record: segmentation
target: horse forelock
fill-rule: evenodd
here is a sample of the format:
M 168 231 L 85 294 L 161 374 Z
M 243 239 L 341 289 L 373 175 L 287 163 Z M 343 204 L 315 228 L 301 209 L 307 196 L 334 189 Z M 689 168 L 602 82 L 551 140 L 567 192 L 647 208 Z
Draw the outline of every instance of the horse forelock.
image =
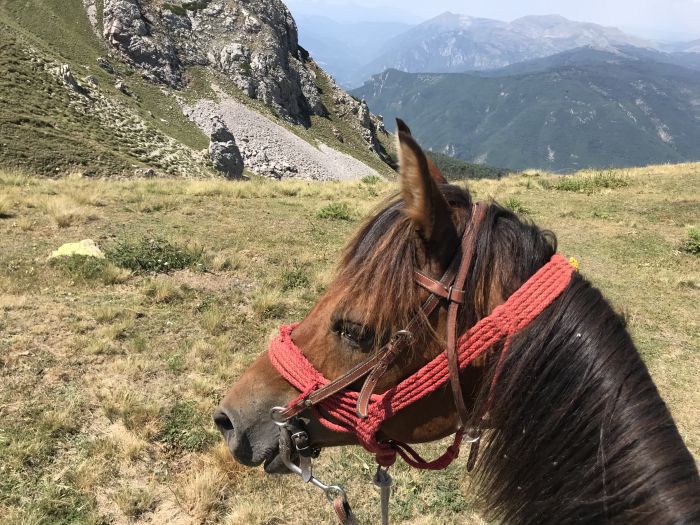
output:
M 416 268 L 416 254 L 419 238 L 410 219 L 403 211 L 404 203 L 398 194 L 390 197 L 378 213 L 366 222 L 348 245 L 341 260 L 338 270 L 339 281 L 343 283 L 344 292 L 339 304 L 339 310 L 353 310 L 356 320 L 372 327 L 378 339 L 389 335 L 392 330 L 406 325 L 419 309 L 420 293 L 413 281 Z M 454 211 L 454 216 L 466 218 L 471 205 L 471 198 L 468 192 L 457 186 L 441 185 L 441 190 Z M 462 229 L 465 224 L 457 224 L 457 229 Z

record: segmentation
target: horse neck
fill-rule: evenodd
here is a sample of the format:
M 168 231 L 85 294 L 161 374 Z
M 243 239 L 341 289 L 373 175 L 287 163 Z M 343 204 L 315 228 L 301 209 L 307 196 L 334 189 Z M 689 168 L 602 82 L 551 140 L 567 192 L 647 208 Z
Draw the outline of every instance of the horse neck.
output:
M 525 331 L 512 342 L 490 416 L 494 428 L 477 473 L 490 514 L 506 523 L 638 523 L 671 524 L 700 523 L 700 485 L 697 468 L 620 319 L 596 290 L 578 275 L 564 294 Z

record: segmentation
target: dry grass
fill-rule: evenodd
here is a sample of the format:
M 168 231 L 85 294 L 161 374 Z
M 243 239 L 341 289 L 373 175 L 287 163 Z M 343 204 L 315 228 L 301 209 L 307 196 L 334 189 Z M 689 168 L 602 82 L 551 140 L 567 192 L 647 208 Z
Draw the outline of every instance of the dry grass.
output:
M 73 197 L 60 196 L 47 198 L 43 206 L 46 212 L 59 228 L 67 228 L 79 223 L 98 219 L 98 215 L 79 205 Z
M 76 523 L 231 524 L 333 523 L 332 516 L 321 494 L 291 478 L 269 477 L 233 463 L 210 422 L 210 411 L 228 387 L 264 347 L 277 325 L 302 318 L 331 279 L 341 248 L 361 219 L 397 188 L 392 183 L 344 183 L 189 181 L 164 179 L 141 181 L 103 181 L 73 176 L 56 182 L 0 169 L 0 190 L 15 217 L 0 221 L 0 384 L 0 513 L 2 524 Z M 562 191 L 553 187 L 561 180 L 552 174 L 532 173 L 468 183 L 478 199 L 494 199 L 528 211 L 530 219 L 557 232 L 561 251 L 580 260 L 582 270 L 627 316 L 632 334 L 692 453 L 700 455 L 700 330 L 696 312 L 700 297 L 697 257 L 681 251 L 700 209 L 700 163 L 614 172 L 628 183 L 625 187 L 582 187 L 584 191 Z M 208 253 L 207 272 L 188 270 L 163 276 L 133 275 L 110 262 L 96 279 L 78 279 L 47 263 L 46 257 L 61 244 L 91 237 L 107 250 L 119 241 L 163 236 L 182 247 L 198 243 Z M 396 465 L 397 486 L 391 509 L 395 522 L 428 525 L 455 523 L 482 524 L 461 461 L 443 473 L 421 473 Z M 325 450 L 316 470 L 322 479 L 344 484 L 362 522 L 378 522 L 377 498 L 370 486 L 372 457 L 358 449 Z M 316 218 L 317 211 L 335 202 L 347 202 L 352 211 L 349 221 Z M 575 177 L 594 181 L 597 174 L 588 172 Z M 440 446 L 422 447 L 432 457 Z
M 15 214 L 14 210 L 15 204 L 11 198 L 7 195 L 0 195 L 0 219 L 6 219 L 14 217 Z

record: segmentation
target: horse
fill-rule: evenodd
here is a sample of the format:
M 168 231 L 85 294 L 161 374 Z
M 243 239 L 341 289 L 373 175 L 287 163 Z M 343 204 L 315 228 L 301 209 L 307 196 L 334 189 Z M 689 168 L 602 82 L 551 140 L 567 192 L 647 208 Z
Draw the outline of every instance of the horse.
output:
M 469 460 L 486 517 L 506 524 L 700 524 L 700 481 L 695 463 L 632 340 L 621 317 L 583 275 L 564 269 L 556 253 L 556 237 L 493 202 L 476 206 L 468 190 L 449 184 L 416 142 L 407 126 L 398 120 L 399 192 L 362 225 L 344 250 L 335 278 L 301 323 L 286 328 L 229 389 L 213 416 L 235 460 L 248 467 L 263 466 L 267 473 L 286 473 L 289 461 L 281 451 L 280 426 L 295 418 L 314 453 L 323 448 L 361 444 L 376 454 L 380 465 L 389 466 L 399 452 L 410 464 L 438 469 L 456 457 L 455 449 L 466 435 L 473 446 Z M 558 263 L 559 286 L 523 324 L 500 329 L 498 323 L 510 323 L 502 311 L 534 280 L 549 282 L 539 274 L 554 261 Z M 425 462 L 406 444 L 430 442 L 455 434 L 455 445 L 434 462 Z M 479 353 L 453 355 L 486 325 L 498 328 Z M 443 381 L 428 389 L 423 381 L 409 381 L 432 366 Z M 397 408 L 391 401 L 409 395 L 401 385 L 424 392 Z M 298 371 L 296 362 L 314 379 L 295 378 Z M 278 361 L 292 355 L 297 359 L 285 368 Z M 303 464 L 305 453 L 294 453 L 294 464 Z M 454 260 L 464 275 L 458 282 Z M 358 405 L 351 412 L 342 400 Z M 485 444 L 477 450 L 482 431 Z M 525 304 L 540 295 L 530 293 Z M 451 330 L 461 337 L 457 344 Z

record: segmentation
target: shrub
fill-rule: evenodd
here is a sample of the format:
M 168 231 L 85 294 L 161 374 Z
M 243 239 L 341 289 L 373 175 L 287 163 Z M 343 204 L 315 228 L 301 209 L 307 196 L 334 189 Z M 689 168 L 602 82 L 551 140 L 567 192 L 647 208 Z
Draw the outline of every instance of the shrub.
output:
M 525 206 L 519 198 L 514 196 L 512 196 L 507 198 L 504 202 L 504 206 L 514 212 L 520 214 L 526 214 L 530 213 L 529 209 Z
M 360 181 L 365 184 L 372 185 L 379 183 L 382 179 L 378 176 L 374 175 L 370 175 L 363 177 Z
M 603 172 L 597 172 L 591 176 L 563 176 L 553 184 L 542 184 L 545 189 L 552 188 L 561 191 L 581 192 L 589 194 L 602 189 L 615 189 L 625 187 L 629 185 L 628 179 L 617 174 L 611 170 Z
M 107 252 L 107 257 L 120 267 L 128 269 L 136 273 L 166 273 L 194 266 L 203 260 L 203 250 L 179 246 L 159 238 L 144 238 L 135 242 L 123 241 Z
M 687 237 L 683 243 L 681 249 L 685 252 L 692 255 L 700 255 L 700 229 L 693 227 L 688 230 Z
M 351 220 L 351 215 L 349 206 L 345 203 L 332 203 L 316 211 L 316 218 L 322 219 L 343 220 L 347 221 Z

